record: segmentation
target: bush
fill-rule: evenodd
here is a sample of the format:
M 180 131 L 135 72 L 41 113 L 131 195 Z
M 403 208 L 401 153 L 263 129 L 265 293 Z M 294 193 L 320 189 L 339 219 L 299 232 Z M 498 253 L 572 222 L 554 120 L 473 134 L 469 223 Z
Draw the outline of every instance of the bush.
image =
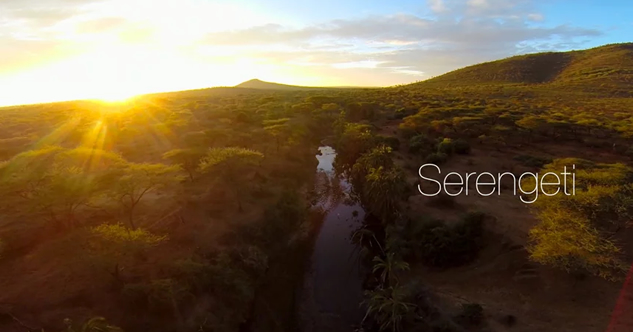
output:
M 535 167 L 540 168 L 547 164 L 551 163 L 553 159 L 547 158 L 539 157 L 528 155 L 520 155 L 515 157 L 512 159 L 519 161 L 523 166 L 530 167 Z
M 465 215 L 462 220 L 453 226 L 449 226 L 442 221 L 433 219 L 414 222 L 410 221 L 407 228 L 404 232 L 410 247 L 410 251 L 427 265 L 439 267 L 448 267 L 464 264 L 474 259 L 478 253 L 481 247 L 481 240 L 483 232 L 483 222 L 485 214 L 477 212 L 472 212 Z
M 453 151 L 457 154 L 463 155 L 471 153 L 470 152 L 471 148 L 468 142 L 464 140 L 460 139 L 458 139 L 453 142 Z
M 399 139 L 397 137 L 389 136 L 378 135 L 376 138 L 377 142 L 377 145 L 386 145 L 390 147 L 395 151 L 399 150 L 400 143 Z
M 420 155 L 425 155 L 430 153 L 436 150 L 436 142 L 432 139 L 425 135 L 422 134 L 411 137 L 409 141 L 409 152 Z
M 425 158 L 425 162 L 434 164 L 438 165 L 444 163 L 448 159 L 448 155 L 444 153 L 431 153 Z
M 438 149 L 437 149 L 439 153 L 444 153 L 449 155 L 453 153 L 454 151 L 454 145 L 453 141 L 449 138 L 444 138 L 438 145 Z

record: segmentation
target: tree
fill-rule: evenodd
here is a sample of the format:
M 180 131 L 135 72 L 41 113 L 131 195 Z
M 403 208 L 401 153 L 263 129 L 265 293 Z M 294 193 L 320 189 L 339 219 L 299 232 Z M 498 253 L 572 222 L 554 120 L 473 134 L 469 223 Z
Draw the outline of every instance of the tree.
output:
M 392 287 L 384 289 L 379 287 L 373 290 L 364 292 L 366 299 L 362 302 L 367 308 L 363 323 L 368 317 L 372 317 L 379 325 L 380 331 L 385 331 L 389 330 L 393 332 L 402 331 L 402 320 L 414 310 L 416 304 L 406 302 L 406 295 L 402 287 Z
M 182 179 L 178 174 L 180 170 L 180 166 L 168 166 L 163 164 L 129 163 L 123 167 L 113 171 L 102 179 L 111 185 L 106 190 L 106 195 L 121 206 L 127 215 L 129 225 L 132 229 L 136 229 L 134 218 L 134 213 L 139 203 L 148 193 L 180 183 Z
M 290 134 L 290 127 L 288 123 L 289 118 L 283 118 L 281 119 L 264 121 L 264 126 L 265 124 L 264 130 L 275 139 L 276 147 L 276 151 L 278 154 L 280 148 L 281 140 L 286 139 Z
M 404 271 L 409 270 L 409 264 L 401 259 L 393 252 L 389 252 L 383 257 L 375 256 L 373 260 L 374 264 L 373 269 L 373 273 L 381 272 L 380 278 L 383 285 L 388 286 L 390 285 L 393 286 L 397 285 L 398 281 L 397 273 L 400 271 Z
M 4 202 L 10 208 L 17 208 L 23 211 L 33 211 L 44 214 L 44 218 L 61 228 L 71 227 L 75 225 L 75 217 L 76 211 L 80 206 L 88 204 L 103 187 L 99 179 L 110 168 L 115 168 L 122 164 L 123 160 L 120 156 L 113 153 L 101 150 L 88 148 L 79 148 L 68 150 L 57 147 L 47 147 L 39 150 L 33 150 L 21 153 L 2 165 L 0 171 L 4 178 L 0 191 L 5 198 Z
M 369 125 L 354 123 L 344 123 L 338 136 L 336 146 L 338 154 L 337 155 L 337 164 L 342 165 L 344 170 L 350 169 L 361 155 L 374 146 L 374 136 L 370 126 Z
M 575 172 L 575 188 L 571 189 L 570 176 L 567 177 L 567 191 L 570 192 L 575 189 L 575 195 L 567 195 L 562 192 L 566 189 L 562 186 L 549 186 L 547 193 L 551 194 L 558 190 L 562 191 L 554 196 L 541 195 L 534 203 L 540 223 L 530 231 L 530 243 L 529 250 L 531 259 L 540 263 L 560 268 L 570 272 L 585 271 L 609 279 L 618 279 L 626 267 L 622 260 L 622 248 L 613 240 L 613 236 L 623 227 L 627 227 L 633 215 L 633 187 L 629 184 L 633 171 L 627 166 L 620 164 L 596 164 L 582 159 L 566 158 L 555 160 L 543 168 L 543 172 L 559 172 L 573 164 L 579 169 Z M 533 190 L 537 184 L 532 177 L 522 182 L 522 188 L 528 192 Z
M 103 224 L 99 226 L 91 228 L 91 238 L 89 244 L 89 252 L 94 256 L 98 257 L 97 262 L 106 267 L 118 283 L 120 280 L 120 272 L 127 266 L 134 263 L 138 257 L 149 249 L 167 240 L 167 236 L 159 236 L 142 229 L 131 230 L 119 223 L 120 224 Z
M 383 223 L 387 223 L 394 215 L 398 208 L 398 204 L 404 196 L 406 183 L 401 169 L 396 167 L 388 168 L 380 167 L 370 169 L 369 173 L 366 177 L 366 182 L 363 188 L 363 197 L 366 201 L 370 211 L 380 218 Z
M 167 152 L 163 155 L 163 159 L 170 160 L 173 164 L 180 165 L 183 170 L 185 170 L 188 174 L 190 181 L 194 181 L 194 175 L 196 172 L 201 159 L 205 155 L 206 151 L 200 148 L 189 148 L 187 149 L 175 149 Z
M 361 155 L 353 166 L 351 173 L 352 182 L 355 189 L 361 191 L 366 180 L 366 177 L 372 168 L 376 168 L 380 167 L 389 168 L 393 167 L 392 148 L 382 145 L 381 145 Z
M 233 189 L 238 205 L 238 210 L 242 212 L 242 202 L 240 194 L 248 179 L 250 174 L 254 171 L 264 157 L 262 153 L 252 150 L 236 147 L 229 147 L 225 148 L 214 148 L 210 149 L 202 160 L 199 166 L 199 171 L 203 173 L 212 173 L 227 183 Z
M 70 319 L 65 319 L 64 322 L 67 327 L 65 332 L 122 332 L 124 331 L 120 328 L 109 324 L 105 318 L 101 317 L 93 317 L 84 323 L 79 330 L 75 330 L 72 326 L 73 324 Z

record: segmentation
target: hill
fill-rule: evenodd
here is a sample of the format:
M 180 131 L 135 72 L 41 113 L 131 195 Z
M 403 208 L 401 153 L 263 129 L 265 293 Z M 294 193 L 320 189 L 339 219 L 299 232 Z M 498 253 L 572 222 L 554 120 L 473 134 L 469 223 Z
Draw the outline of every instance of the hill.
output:
M 235 86 L 237 88 L 244 88 L 266 90 L 303 90 L 324 89 L 328 88 L 310 87 L 300 86 L 281 84 L 280 83 L 268 82 L 257 79 L 254 79 L 241 83 Z
M 283 84 L 263 81 L 258 79 L 254 79 L 241 83 L 235 86 L 237 88 L 243 88 L 261 90 L 276 90 L 293 91 L 316 90 L 322 90 L 345 89 L 367 89 L 378 88 L 376 87 L 371 87 L 349 86 L 339 86 L 317 87 L 300 86 Z
M 425 81 L 412 84 L 412 86 L 438 87 L 455 86 L 520 84 L 520 85 L 553 84 L 568 87 L 572 86 L 581 89 L 606 88 L 614 90 L 626 89 L 633 81 L 633 43 L 623 43 L 607 45 L 586 50 L 563 52 L 548 52 L 516 56 L 500 60 L 465 67 Z

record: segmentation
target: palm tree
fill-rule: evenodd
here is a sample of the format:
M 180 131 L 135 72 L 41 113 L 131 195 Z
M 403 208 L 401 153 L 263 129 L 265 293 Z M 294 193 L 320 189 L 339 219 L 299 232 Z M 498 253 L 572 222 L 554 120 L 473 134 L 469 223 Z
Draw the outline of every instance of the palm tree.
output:
M 380 288 L 370 291 L 365 292 L 366 299 L 361 305 L 367 305 L 367 310 L 362 322 L 364 323 L 370 315 L 379 325 L 381 331 L 391 330 L 393 332 L 401 331 L 403 318 L 412 312 L 416 305 L 405 301 L 406 295 L 401 287 L 390 287 L 386 289 Z
M 406 183 L 401 169 L 397 168 L 392 168 L 386 169 L 381 166 L 377 168 L 371 168 L 368 175 L 366 177 L 366 181 L 363 192 L 365 198 L 372 213 L 379 217 L 383 223 L 387 223 L 398 212 L 398 204 L 403 197 L 404 189 Z
M 101 317 L 94 317 L 85 322 L 81 327 L 80 332 L 123 332 L 123 330 L 118 327 L 110 325 L 105 318 Z M 67 327 L 65 332 L 75 332 L 76 330 L 72 328 L 72 320 L 68 319 L 64 319 L 64 323 Z
M 409 264 L 401 259 L 392 252 L 388 252 L 383 258 L 379 256 L 374 257 L 373 262 L 375 263 L 373 269 L 373 273 L 381 272 L 380 279 L 383 285 L 397 285 L 398 281 L 397 272 L 409 270 Z
M 374 247 L 374 243 L 379 248 L 380 252 L 384 254 L 384 251 L 380 243 L 376 237 L 374 232 L 365 226 L 363 226 L 355 231 L 352 235 L 352 242 L 364 247 L 371 249 Z

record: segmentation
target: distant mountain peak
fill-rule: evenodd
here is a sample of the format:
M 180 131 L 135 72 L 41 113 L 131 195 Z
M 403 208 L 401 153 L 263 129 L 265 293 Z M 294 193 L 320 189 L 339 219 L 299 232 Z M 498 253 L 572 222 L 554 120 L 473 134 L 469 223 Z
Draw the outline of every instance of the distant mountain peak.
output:
M 263 81 L 259 79 L 255 78 L 250 80 L 246 81 L 235 86 L 235 87 L 240 88 L 258 89 L 275 90 L 300 90 L 313 89 L 315 88 L 309 87 L 289 85 L 271 82 Z

